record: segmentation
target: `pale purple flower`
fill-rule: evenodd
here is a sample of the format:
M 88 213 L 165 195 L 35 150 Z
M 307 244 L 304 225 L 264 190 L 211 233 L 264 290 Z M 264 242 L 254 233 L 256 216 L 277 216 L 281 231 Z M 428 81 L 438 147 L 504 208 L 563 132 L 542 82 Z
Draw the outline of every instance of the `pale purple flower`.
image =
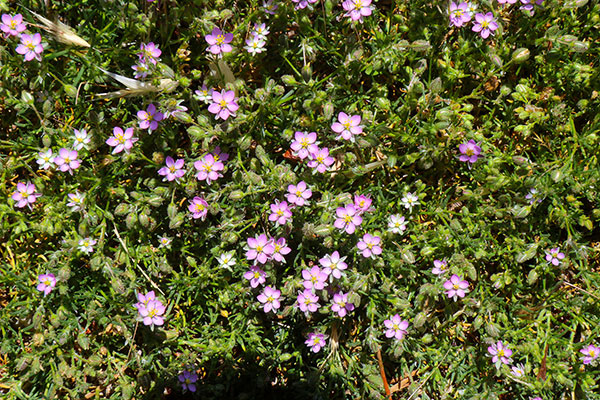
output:
M 213 90 L 211 87 L 210 89 L 204 84 L 203 83 L 202 87 L 194 92 L 197 99 L 206 103 L 210 103 L 212 100 L 212 96 Z
M 349 234 L 354 234 L 356 227 L 362 223 L 362 218 L 359 213 L 354 204 L 347 204 L 346 206 L 337 208 L 336 211 L 337 218 L 334 223 L 334 226 L 339 229 L 343 229 Z
M 159 169 L 158 174 L 166 178 L 162 179 L 170 182 L 174 180 L 178 182 L 180 178 L 184 176 L 186 170 L 183 169 L 184 165 L 184 159 L 177 159 L 176 161 L 171 157 L 167 155 L 166 162 L 166 166 Z
M 43 52 L 44 48 L 41 42 L 41 35 L 38 33 L 33 34 L 35 35 L 22 34 L 20 40 L 21 38 L 21 43 L 17 46 L 16 51 L 19 54 L 24 55 L 25 61 L 30 61 L 34 59 L 34 58 L 41 62 L 41 53 Z
M 79 245 L 78 249 L 83 252 L 89 254 L 93 252 L 94 250 L 93 246 L 97 243 L 97 241 L 88 237 L 87 237 L 80 240 L 79 239 L 78 245 Z
M 442 275 L 448 272 L 448 262 L 444 259 L 442 260 L 434 260 L 433 265 L 434 263 L 434 267 L 431 272 L 435 275 Z
M 309 160 L 307 165 L 315 170 L 320 173 L 323 173 L 328 170 L 330 166 L 334 164 L 334 160 L 329 154 L 329 148 L 325 147 L 315 150 L 317 151 L 310 152 L 309 156 Z
M 204 221 L 207 215 L 208 211 L 208 205 L 207 201 L 203 198 L 196 196 L 189 202 L 188 209 L 192 214 L 192 218 L 197 219 L 199 218 Z
M 394 215 L 390 215 L 388 222 L 388 231 L 398 234 L 398 233 L 402 233 L 406 230 L 406 226 L 407 222 L 404 216 L 401 216 L 397 214 L 392 214 Z
M 139 120 L 139 125 L 140 129 L 148 129 L 150 133 L 155 130 L 156 130 L 158 126 L 158 122 L 164 120 L 164 114 L 156 109 L 155 105 L 151 103 L 148 106 L 146 110 L 140 110 L 136 113 Z
M 178 376 L 178 380 L 180 381 L 182 388 L 185 392 L 187 390 L 191 392 L 196 392 L 197 388 L 195 383 L 197 382 L 198 378 L 197 374 L 193 371 L 189 371 L 185 370 Z
M 142 63 L 150 63 L 156 65 L 160 59 L 159 57 L 162 53 L 158 46 L 151 42 L 147 44 L 142 43 L 140 46 L 141 51 L 138 56 Z
M 295 134 L 295 140 L 291 144 L 291 148 L 294 152 L 300 159 L 304 159 L 309 157 L 310 153 L 316 152 L 318 150 L 318 146 L 316 144 L 317 135 L 316 132 L 309 132 L 311 133 L 297 131 Z
M 129 153 L 134 143 L 138 141 L 138 138 L 133 137 L 134 132 L 134 128 L 128 128 L 124 131 L 119 127 L 113 127 L 113 135 L 106 140 L 106 144 L 114 148 L 111 154 L 117 154 L 124 150 L 127 153 Z
M 36 161 L 37 164 L 39 164 L 40 168 L 46 170 L 53 166 L 53 160 L 54 158 L 53 153 L 51 149 L 47 149 L 39 152 L 38 155 L 39 158 Z
M 411 212 L 412 212 L 412 208 L 419 204 L 419 197 L 411 192 L 407 192 L 401 199 L 401 202 L 403 206 Z
M 224 170 L 224 166 L 223 162 L 216 160 L 214 155 L 209 153 L 194 163 L 194 166 L 197 171 L 196 178 L 199 180 L 205 180 L 208 185 L 213 181 L 223 176 L 220 172 Z
M 19 182 L 16 187 L 16 190 L 12 193 L 11 198 L 18 203 L 14 204 L 18 208 L 22 208 L 28 206 L 31 210 L 31 204 L 35 202 L 37 198 L 41 196 L 41 194 L 35 192 L 35 185 L 30 182 L 25 183 Z
M 154 327 L 154 325 L 160 326 L 164 324 L 163 316 L 166 310 L 166 308 L 160 300 L 150 300 L 146 305 L 138 308 L 139 314 L 142 319 L 144 325 Z
M 600 347 L 597 347 L 591 344 L 590 345 L 583 347 L 580 351 L 583 355 L 584 356 L 580 359 L 582 360 L 584 365 L 587 365 L 591 363 L 595 360 L 600 356 Z
M 344 15 L 350 17 L 352 21 L 356 21 L 363 22 L 363 17 L 372 15 L 372 11 L 371 0 L 346 0 L 342 2 L 342 6 L 346 12 Z
M 60 148 L 58 156 L 54 158 L 53 162 L 57 165 L 62 172 L 68 171 L 72 176 L 73 172 L 72 171 L 80 167 L 80 160 L 77 159 L 78 155 L 78 151 L 64 148 Z
M 278 6 L 277 4 L 273 4 L 273 0 L 269 0 L 263 3 L 263 7 L 266 13 L 271 14 L 269 15 L 274 15 L 276 10 L 277 10 Z
M 308 203 L 308 199 L 312 196 L 312 192 L 304 181 L 300 181 L 297 185 L 289 185 L 288 188 L 289 193 L 285 194 L 287 201 L 294 205 L 298 206 L 302 206 Z
M 22 32 L 26 30 L 26 26 L 23 22 L 22 14 L 17 14 L 14 16 L 7 14 L 3 14 L 1 18 L 2 22 L 0 25 L 0 30 L 6 34 L 6 36 L 19 36 Z
M 488 38 L 490 34 L 493 35 L 495 30 L 498 29 L 498 25 L 495 20 L 492 12 L 485 13 L 487 14 L 479 13 L 475 14 L 475 22 L 472 30 L 480 33 L 481 37 L 484 39 Z
M 176 118 L 178 114 L 188 111 L 188 108 L 182 104 L 184 100 L 176 100 L 171 98 L 162 103 L 164 109 L 165 109 L 164 115 L 164 119 L 172 117 Z
M 70 201 L 66 205 L 71 208 L 71 212 L 81 211 L 83 210 L 85 195 L 77 191 L 74 193 L 70 193 L 67 195 Z
M 498 3 L 501 4 L 507 4 L 505 3 L 511 4 L 515 4 L 517 0 L 498 0 Z
M 531 188 L 530 191 L 525 197 L 529 202 L 532 206 L 533 204 L 542 202 L 542 198 L 538 197 L 539 194 L 537 189 L 533 188 Z
M 139 312 L 139 309 L 147 306 L 149 302 L 156 299 L 155 292 L 151 291 L 144 295 L 140 293 L 137 293 L 138 303 L 135 303 L 134 306 Z
M 56 279 L 54 274 L 50 273 L 45 273 L 47 274 L 40 274 L 38 277 L 39 284 L 36 286 L 37 290 L 44 293 L 44 297 L 48 295 L 54 288 L 56 285 Z
M 297 303 L 296 306 L 302 311 L 306 313 L 318 311 L 316 310 L 320 307 L 319 300 L 318 296 L 308 289 L 306 289 L 302 292 L 299 292 L 297 299 Z
M 172 242 L 173 239 L 169 237 L 165 236 L 159 236 L 159 248 L 170 248 L 170 246 Z
M 254 26 L 254 30 L 252 31 L 251 35 L 258 37 L 264 40 L 266 37 L 270 32 L 265 23 L 256 22 Z
M 271 222 L 275 222 L 279 225 L 284 225 L 290 220 L 292 216 L 292 212 L 290 210 L 286 201 L 279 202 L 277 199 L 274 203 L 270 205 L 271 213 L 268 218 Z
M 522 5 L 523 4 L 520 8 L 522 10 L 528 11 L 530 16 L 532 16 L 535 14 L 534 5 L 540 6 L 543 4 L 543 0 L 535 0 L 535 2 L 531 0 L 521 0 Z
M 451 278 L 444 283 L 443 286 L 446 290 L 446 295 L 447 293 L 448 298 L 453 298 L 454 301 L 457 301 L 457 297 L 463 298 L 468 290 L 469 283 L 465 280 L 461 280 L 463 279 L 459 276 L 454 273 Z
M 461 154 L 458 159 L 463 162 L 475 163 L 480 156 L 481 152 L 481 147 L 472 139 L 467 142 L 468 143 L 463 143 L 459 145 L 459 150 Z
M 557 247 L 546 251 L 546 255 L 545 257 L 546 261 L 554 265 L 554 266 L 558 266 L 565 257 L 565 254 L 561 252 L 559 247 Z
M 519 364 L 515 366 L 513 366 L 511 367 L 512 371 L 510 372 L 516 377 L 523 377 L 525 374 L 525 370 L 523 364 Z
M 333 252 L 333 253 L 324 257 L 319 260 L 320 265 L 324 267 L 322 271 L 330 277 L 330 280 L 336 279 L 340 279 L 342 275 L 342 271 L 346 270 L 348 266 L 344 261 L 347 257 L 340 257 L 338 250 Z
M 317 2 L 319 0 L 292 0 L 292 2 L 296 3 L 295 9 L 297 10 L 306 8 L 310 3 L 311 5 Z
M 385 335 L 388 339 L 393 337 L 397 340 L 401 340 L 407 332 L 407 329 L 409 325 L 409 321 L 402 320 L 398 313 L 391 317 L 391 318 L 384 321 L 384 325 L 386 329 Z
M 280 308 L 280 303 L 279 299 L 281 294 L 281 292 L 269 286 L 266 286 L 261 294 L 259 294 L 257 298 L 259 302 L 263 304 L 263 309 L 266 314 L 271 311 L 276 312 L 274 311 Z
M 498 341 L 498 342 L 488 347 L 488 351 L 492 358 L 492 362 L 495 363 L 499 361 L 505 364 L 509 364 L 513 361 L 510 358 L 513 352 L 507 347 L 509 346 L 504 345 L 502 341 Z
M 236 101 L 235 92 L 231 90 L 227 92 L 224 88 L 221 92 L 213 91 L 212 95 L 212 99 L 213 103 L 209 105 L 208 110 L 210 113 L 215 114 L 215 119 L 220 119 L 227 120 L 231 116 L 235 117 L 235 113 L 239 107 Z
M 271 240 L 270 241 L 264 233 L 258 236 L 253 238 L 252 237 L 247 239 L 248 249 L 246 253 L 247 260 L 255 260 L 260 263 L 264 264 L 270 259 L 273 254 L 274 250 L 274 246 Z
M 291 248 L 287 246 L 285 238 L 279 238 L 276 240 L 272 238 L 273 248 L 272 259 L 278 262 L 286 263 L 284 256 L 291 252 Z
M 80 150 L 88 147 L 86 146 L 90 141 L 91 140 L 85 129 L 80 130 L 74 129 L 74 143 L 73 148 L 76 150 Z
M 266 279 L 266 273 L 261 269 L 257 265 L 251 266 L 250 270 L 244 273 L 243 277 L 250 281 L 251 288 L 255 288 L 259 285 L 265 284 Z
M 343 318 L 347 313 L 353 311 L 355 307 L 352 303 L 348 302 L 348 293 L 344 294 L 341 290 L 340 292 L 333 295 L 331 310 L 338 313 L 338 316 Z
M 266 43 L 263 38 L 264 37 L 258 36 L 254 36 L 249 39 L 246 40 L 246 44 L 245 48 L 250 54 L 254 55 L 258 53 L 261 53 L 266 50 L 265 47 Z
M 320 290 L 324 289 L 328 275 L 315 265 L 311 268 L 302 270 L 302 276 L 304 280 L 303 285 L 305 289 Z
M 450 23 L 457 27 L 461 27 L 467 22 L 471 20 L 471 15 L 468 9 L 469 4 L 465 2 L 461 2 L 458 6 L 454 1 L 450 3 L 449 13 Z
M 320 333 L 315 332 L 313 333 L 309 333 L 308 337 L 305 343 L 309 348 L 310 346 L 311 351 L 315 353 L 319 352 L 325 345 L 326 347 L 326 337 L 325 335 Z
M 135 72 L 134 77 L 136 79 L 143 79 L 147 77 L 150 74 L 151 70 L 150 66 L 146 63 L 139 60 L 136 64 L 131 67 Z
M 360 253 L 366 258 L 374 258 L 382 253 L 382 248 L 380 247 L 381 239 L 379 236 L 374 236 L 370 234 L 366 233 L 359 241 L 357 244 L 357 249 L 358 247 Z
M 375 210 L 371 207 L 372 203 L 372 199 L 369 197 L 365 195 L 355 195 L 354 198 L 354 205 L 357 210 L 360 214 Z
M 220 29 L 215 27 L 210 34 L 206 35 L 205 38 L 206 42 L 210 45 L 206 50 L 217 56 L 222 53 L 232 52 L 232 48 L 230 44 L 233 39 L 233 33 L 223 33 Z
M 216 146 L 213 151 L 213 153 L 212 153 L 215 160 L 216 161 L 220 161 L 224 162 L 228 160 L 229 158 L 229 154 L 227 153 L 222 152 L 219 146 Z

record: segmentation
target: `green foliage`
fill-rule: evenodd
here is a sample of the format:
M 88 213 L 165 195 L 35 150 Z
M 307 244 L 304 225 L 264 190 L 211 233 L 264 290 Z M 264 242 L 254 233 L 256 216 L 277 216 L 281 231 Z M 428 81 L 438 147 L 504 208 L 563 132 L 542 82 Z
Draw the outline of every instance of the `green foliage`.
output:
M 600 343 L 600 222 L 599 187 L 600 83 L 598 57 L 600 6 L 597 2 L 549 0 L 531 16 L 517 7 L 485 2 L 478 7 L 495 13 L 501 28 L 485 41 L 468 27 L 449 27 L 446 3 L 381 1 L 362 24 L 349 22 L 339 1 L 325 0 L 301 11 L 283 0 L 274 16 L 266 15 L 260 1 L 165 1 L 77 0 L 56 4 L 49 11 L 42 1 L 0 2 L 0 9 L 11 14 L 22 13 L 30 31 L 43 33 L 43 61 L 24 62 L 13 37 L 0 41 L 0 310 L 0 394 L 7 399 L 182 398 L 177 375 L 185 369 L 199 372 L 197 398 L 283 397 L 386 399 L 385 378 L 397 399 L 525 399 L 600 398 L 599 365 L 582 366 L 582 346 Z M 331 293 L 321 293 L 321 309 L 308 317 L 293 306 L 302 284 L 301 272 L 337 249 L 350 266 L 339 284 L 357 308 L 341 319 L 330 310 Z M 281 289 L 282 308 L 266 315 L 243 274 L 253 265 L 244 258 L 247 238 L 263 234 L 285 238 L 292 249 L 285 264 L 266 264 L 267 284 Z M 130 77 L 141 43 L 155 42 L 163 52 L 155 74 L 146 80 L 155 88 L 136 96 L 107 98 L 101 96 L 125 88 L 100 69 Z M 295 131 L 317 132 L 321 146 L 328 147 L 336 160 L 330 171 L 320 175 L 287 153 Z M 82 164 L 72 175 L 55 169 L 41 170 L 36 162 L 39 151 L 72 147 L 74 129 L 86 129 L 93 139 L 80 154 Z M 269 221 L 270 205 L 301 179 L 314 191 L 309 206 L 294 208 L 292 222 L 281 227 Z M 236 91 L 239 107 L 236 117 L 217 121 L 193 92 L 202 85 Z M 370 195 L 374 207 L 353 236 L 333 227 L 336 209 L 348 203 L 355 194 Z M 136 295 L 152 290 L 166 304 L 165 325 L 152 329 L 136 321 Z M 218 146 L 230 155 L 223 177 L 209 185 L 196 179 L 193 163 Z M 28 9 L 61 20 L 92 45 L 88 48 L 62 43 L 41 28 Z M 162 122 L 152 134 L 138 128 L 136 113 L 152 102 L 164 110 L 181 100 L 188 110 Z M 450 271 L 470 281 L 470 292 L 456 303 L 445 295 L 444 279 L 430 273 L 434 260 L 447 259 Z M 364 132 L 355 142 L 337 141 L 331 127 L 339 112 L 361 115 Z M 509 345 L 527 373 L 516 379 L 507 365 L 494 366 L 486 352 L 489 345 L 500 340 Z M 209 57 L 204 38 L 215 26 L 234 34 L 234 50 L 218 62 Z M 115 127 L 136 127 L 133 151 L 113 155 L 106 142 Z M 268 23 L 267 51 L 253 56 L 243 49 L 255 21 Z M 187 173 L 179 183 L 162 181 L 157 172 L 167 156 L 184 159 Z M 17 183 L 31 181 L 42 196 L 30 208 L 17 208 L 11 197 Z M 383 255 L 365 260 L 355 247 L 363 232 L 382 235 Z M 385 339 L 383 321 L 396 314 L 411 322 L 404 340 Z M 472 139 L 481 145 L 483 158 L 468 166 L 458 160 L 458 145 Z M 304 343 L 308 333 L 316 331 L 328 334 L 328 345 L 315 355 Z M 207 219 L 192 219 L 186 206 L 197 195 L 209 203 Z M 38 274 L 56 274 L 57 287 L 47 296 L 36 290 Z M 409 222 L 403 235 L 386 232 L 390 214 L 403 214 Z M 567 256 L 558 267 L 545 261 L 545 252 L 558 246 Z M 85 193 L 84 210 L 71 212 L 67 193 Z M 89 236 L 97 241 L 92 254 L 78 250 L 78 241 Z M 408 192 L 418 195 L 420 204 L 408 211 L 400 199 Z M 220 268 L 218 256 L 234 250 L 236 265 Z M 159 236 L 173 239 L 169 246 L 160 246 Z M 376 354 L 380 351 L 385 375 L 381 374 Z M 536 188 L 538 203 L 525 197 Z

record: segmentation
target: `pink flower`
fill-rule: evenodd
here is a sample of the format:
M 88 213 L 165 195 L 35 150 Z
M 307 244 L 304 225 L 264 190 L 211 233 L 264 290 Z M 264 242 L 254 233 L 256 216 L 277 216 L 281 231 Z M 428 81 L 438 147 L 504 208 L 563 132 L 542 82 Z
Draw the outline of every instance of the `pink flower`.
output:
M 320 265 L 323 266 L 323 272 L 329 276 L 331 280 L 336 279 L 340 279 L 342 275 L 342 271 L 346 270 L 348 266 L 344 261 L 347 257 L 340 257 L 338 251 L 334 251 L 331 255 L 327 255 L 319 260 Z
M 297 10 L 306 8 L 309 4 L 313 4 L 317 2 L 317 0 L 292 0 L 292 2 L 296 3 L 295 9 Z
M 337 218 L 334 223 L 334 226 L 339 229 L 345 229 L 346 233 L 350 234 L 354 233 L 356 227 L 362 223 L 362 218 L 360 214 L 356 208 L 353 204 L 347 204 L 346 206 L 337 208 L 336 211 Z
M 391 338 L 393 337 L 398 340 L 401 340 L 406 333 L 407 333 L 407 329 L 409 325 L 408 321 L 402 321 L 400 315 L 396 314 L 389 319 L 384 321 L 384 326 L 388 329 L 384 332 L 387 338 Z
M 505 3 L 511 4 L 515 4 L 517 0 L 498 0 L 498 3 L 501 4 L 507 4 Z
M 6 34 L 6 36 L 18 36 L 26 29 L 26 25 L 23 23 L 23 19 L 21 14 L 16 14 L 14 17 L 8 14 L 3 14 L 1 20 L 2 18 L 2 22 L 0 25 L 0 30 Z
M 432 273 L 436 275 L 442 275 L 448 272 L 448 264 L 446 260 L 442 260 L 434 260 L 434 268 L 432 269 Z
M 195 162 L 194 166 L 198 172 L 196 178 L 201 181 L 205 180 L 208 185 L 213 181 L 223 176 L 220 172 L 224 170 L 224 165 L 222 161 L 218 161 L 213 154 L 207 154 L 200 160 Z
M 468 290 L 467 290 L 469 284 L 466 280 L 462 280 L 462 278 L 454 273 L 450 279 L 443 284 L 444 288 L 446 289 L 446 293 L 449 298 L 453 298 L 454 301 L 457 301 L 457 297 L 463 298 Z
M 344 294 L 341 290 L 340 292 L 333 295 L 331 310 L 338 313 L 338 316 L 343 318 L 347 313 L 353 311 L 355 307 L 353 304 L 348 302 L 348 294 Z
M 263 291 L 257 298 L 264 306 L 263 307 L 264 312 L 267 313 L 271 311 L 276 312 L 274 311 L 280 308 L 280 302 L 279 300 L 281 292 L 269 286 L 266 286 Z
M 21 208 L 28 206 L 31 210 L 31 206 L 41 194 L 35 192 L 35 185 L 30 182 L 24 183 L 18 182 L 15 192 L 12 193 L 11 198 L 18 203 L 15 204 L 16 207 Z
M 307 340 L 305 342 L 306 345 L 315 353 L 319 352 L 321 348 L 325 346 L 326 344 L 326 337 L 324 334 L 313 332 L 315 333 L 309 333 Z
M 223 53 L 231 52 L 233 47 L 229 44 L 233 39 L 233 33 L 224 33 L 218 28 L 214 28 L 211 34 L 206 35 L 205 39 L 210 46 L 206 49 L 211 53 L 217 55 Z
M 329 151 L 326 147 L 321 149 L 317 148 L 317 150 L 309 154 L 309 162 L 306 164 L 310 167 L 316 170 L 317 172 L 322 173 L 326 172 L 329 168 L 334 163 L 334 159 L 329 155 Z
M 150 324 L 153 328 L 155 324 L 156 325 L 160 326 L 164 324 L 164 320 L 162 316 L 165 312 L 166 308 L 160 300 L 150 300 L 146 305 L 138 308 L 139 315 L 142 319 L 144 325 L 149 326 Z
M 141 62 L 145 64 L 150 63 L 156 65 L 160 59 L 158 58 L 162 53 L 158 46 L 151 42 L 147 44 L 142 43 L 140 46 L 141 52 L 137 54 Z
M 372 205 L 372 200 L 370 197 L 363 195 L 355 195 L 354 198 L 354 205 L 357 210 L 360 214 L 364 213 L 368 211 L 372 211 L 374 209 L 370 206 Z
M 513 352 L 509 348 L 502 343 L 502 341 L 498 341 L 497 343 L 492 345 L 488 347 L 488 351 L 492 357 L 492 362 L 495 363 L 499 361 L 505 364 L 509 364 L 513 361 L 510 358 Z
M 195 219 L 201 218 L 204 222 L 208 212 L 208 204 L 205 199 L 197 196 L 193 198 L 195 199 L 190 200 L 190 203 L 188 207 L 189 211 L 192 212 L 192 217 Z
M 184 159 L 179 159 L 175 162 L 172 157 L 168 156 L 166 159 L 166 166 L 159 169 L 158 174 L 162 176 L 166 176 L 164 180 L 170 181 L 169 182 L 174 180 L 177 181 L 185 174 L 186 170 L 183 169 L 184 165 Z
M 294 205 L 298 206 L 302 206 L 308 203 L 308 199 L 312 196 L 312 192 L 304 181 L 300 181 L 297 185 L 288 185 L 288 193 L 284 196 L 286 196 L 287 201 Z
M 129 153 L 134 143 L 138 141 L 138 138 L 133 137 L 134 132 L 134 128 L 128 128 L 124 131 L 119 127 L 113 127 L 113 135 L 106 140 L 106 144 L 114 148 L 111 154 L 117 154 L 124 150 L 126 154 Z
M 30 61 L 35 58 L 36 60 L 41 61 L 41 54 L 44 49 L 41 43 L 41 36 L 38 32 L 33 35 L 23 34 L 21 36 L 21 42 L 16 49 L 16 52 L 24 56 L 25 61 Z
M 382 249 L 379 245 L 382 239 L 378 236 L 374 236 L 368 233 L 363 236 L 363 238 L 357 243 L 357 247 L 360 253 L 366 258 L 374 258 L 382 253 Z
M 450 3 L 449 14 L 450 22 L 456 27 L 461 27 L 467 22 L 471 20 L 471 15 L 469 11 L 469 4 L 465 2 L 460 3 L 457 7 L 457 4 L 453 2 Z
M 565 254 L 561 252 L 559 247 L 557 247 L 546 251 L 546 258 L 545 256 L 546 261 L 550 263 L 555 266 L 558 266 L 565 257 Z
M 291 144 L 291 148 L 294 152 L 300 159 L 304 159 L 308 157 L 310 153 L 318 151 L 318 148 L 316 144 L 317 134 L 314 132 L 309 132 L 311 133 L 297 131 L 295 134 L 295 140 Z
M 264 264 L 270 259 L 274 251 L 274 246 L 264 233 L 254 238 L 247 238 L 248 249 L 246 253 L 247 260 L 257 260 L 259 263 Z
M 272 259 L 278 262 L 286 263 L 284 256 L 291 252 L 291 248 L 287 246 L 285 238 L 280 238 L 276 240 L 272 239 L 274 249 L 272 255 Z
M 80 160 L 77 159 L 78 155 L 77 151 L 64 148 L 60 148 L 58 156 L 53 159 L 54 163 L 58 166 L 60 170 L 64 172 L 68 171 L 72 176 L 73 170 L 79 168 L 80 164 Z
M 475 23 L 472 30 L 476 32 L 480 32 L 481 37 L 484 39 L 488 38 L 490 34 L 493 35 L 495 30 L 499 28 L 496 22 L 492 13 L 489 12 L 484 15 L 483 13 L 479 13 L 475 14 Z
M 363 17 L 368 16 L 372 14 L 371 0 L 347 0 L 342 3 L 343 9 L 348 12 L 344 15 L 350 17 L 352 21 L 356 21 L 363 22 Z
M 326 284 L 327 277 L 328 275 L 322 271 L 319 267 L 316 265 L 309 269 L 302 270 L 302 276 L 304 280 L 303 285 L 305 289 L 322 290 Z
M 140 129 L 148 129 L 150 133 L 155 130 L 156 130 L 158 126 L 158 122 L 164 120 L 164 113 L 157 111 L 156 107 L 152 103 L 148 105 L 147 110 L 140 110 L 136 113 L 139 120 L 139 125 Z
M 302 311 L 306 313 L 318 311 L 316 310 L 320 307 L 319 300 L 318 296 L 308 289 L 306 289 L 302 292 L 299 292 L 297 299 L 296 307 L 297 307 Z
M 292 213 L 289 209 L 288 205 L 286 201 L 280 202 L 277 200 L 275 200 L 275 203 L 270 205 L 272 213 L 269 215 L 269 219 L 271 222 L 275 222 L 279 225 L 284 225 L 292 218 Z
M 475 141 L 471 139 L 467 143 L 463 143 L 459 145 L 459 150 L 461 154 L 458 159 L 463 162 L 475 163 L 480 156 L 481 148 Z
M 251 288 L 255 288 L 259 285 L 261 285 L 265 283 L 266 279 L 266 273 L 261 269 L 257 266 L 252 266 L 249 271 L 245 272 L 243 276 L 244 276 L 244 278 L 250 281 Z
M 590 345 L 583 347 L 580 351 L 583 355 L 584 356 L 580 359 L 582 360 L 584 365 L 587 365 L 591 363 L 595 360 L 600 356 L 600 348 L 590 344 Z
M 212 95 L 212 99 L 213 103 L 209 105 L 208 110 L 211 113 L 215 114 L 215 119 L 220 119 L 227 120 L 230 115 L 235 117 L 235 113 L 239 107 L 236 101 L 235 95 L 234 91 L 227 91 L 223 89 L 221 92 L 213 91 Z
M 56 279 L 54 275 L 50 273 L 45 273 L 47 274 L 39 274 L 38 279 L 39 283 L 36 288 L 39 291 L 44 293 L 44 297 L 48 295 L 54 288 L 56 285 Z
M 137 293 L 138 303 L 135 303 L 134 306 L 138 310 L 143 307 L 146 307 L 149 302 L 149 301 L 154 300 L 156 299 L 155 292 L 151 291 L 144 295 L 140 293 Z

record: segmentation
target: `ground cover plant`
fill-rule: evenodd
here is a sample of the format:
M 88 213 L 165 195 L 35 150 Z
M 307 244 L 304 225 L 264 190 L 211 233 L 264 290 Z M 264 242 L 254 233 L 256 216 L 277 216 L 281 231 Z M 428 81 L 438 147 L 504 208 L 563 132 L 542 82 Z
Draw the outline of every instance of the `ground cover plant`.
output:
M 2 38 L 0 42 L 0 253 L 0 394 L 5 399 L 305 398 L 330 399 L 600 399 L 600 358 L 599 55 L 600 4 L 584 0 L 522 0 L 450 2 L 372 0 L 164 1 L 79 0 L 55 2 L 0 0 Z

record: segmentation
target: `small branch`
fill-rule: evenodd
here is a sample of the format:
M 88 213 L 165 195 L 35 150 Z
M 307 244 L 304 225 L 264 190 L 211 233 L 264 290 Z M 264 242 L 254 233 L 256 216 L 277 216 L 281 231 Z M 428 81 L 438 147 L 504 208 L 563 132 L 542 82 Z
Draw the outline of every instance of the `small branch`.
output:
M 384 387 L 386 394 L 390 400 L 392 399 L 391 394 L 391 392 L 387 381 L 384 369 L 384 367 L 381 354 L 381 350 L 379 349 L 376 354 L 377 355 L 377 359 L 379 364 L 380 372 L 384 386 Z
M 581 288 L 566 281 L 563 281 L 563 283 L 567 285 L 585 293 L 594 298 L 598 300 L 600 300 L 600 298 L 586 290 Z

